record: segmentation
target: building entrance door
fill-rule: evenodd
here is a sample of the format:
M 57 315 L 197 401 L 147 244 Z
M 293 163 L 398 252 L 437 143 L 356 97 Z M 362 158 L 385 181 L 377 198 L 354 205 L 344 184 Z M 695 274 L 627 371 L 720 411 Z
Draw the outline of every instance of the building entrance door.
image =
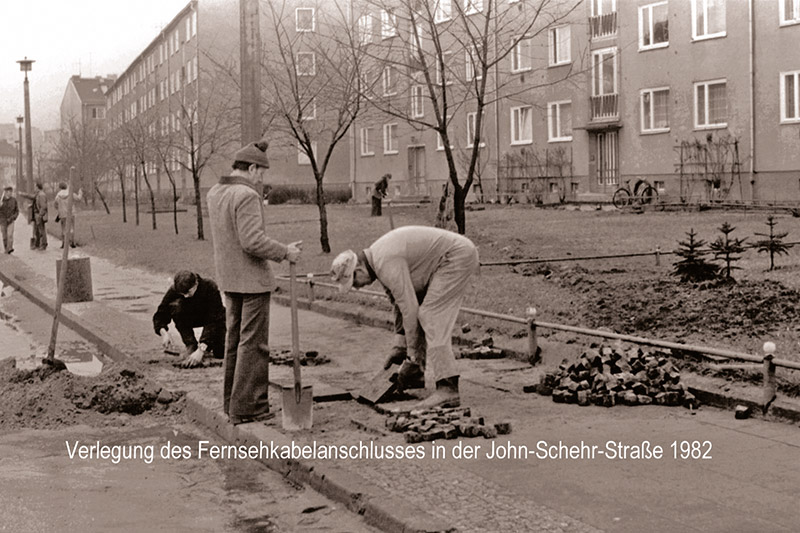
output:
M 619 156 L 618 131 L 605 131 L 596 133 L 595 146 L 597 183 L 602 187 L 607 186 L 615 186 L 619 184 L 619 163 L 618 165 Z
M 408 149 L 408 165 L 409 187 L 409 194 L 413 195 L 426 196 L 430 195 L 426 178 L 426 167 L 425 146 L 410 146 Z

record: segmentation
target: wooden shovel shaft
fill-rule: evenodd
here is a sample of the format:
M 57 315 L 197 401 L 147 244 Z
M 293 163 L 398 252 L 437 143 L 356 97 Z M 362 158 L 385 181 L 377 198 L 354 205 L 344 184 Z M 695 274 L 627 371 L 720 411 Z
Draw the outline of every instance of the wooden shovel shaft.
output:
M 73 173 L 74 167 L 71 167 L 69 173 L 67 204 L 67 218 L 64 233 L 62 236 L 63 249 L 61 267 L 59 274 L 54 312 L 54 318 L 52 326 L 50 340 L 48 348 L 47 357 L 48 361 L 53 361 L 54 357 L 64 291 L 67 276 L 68 258 L 71 240 L 69 238 L 72 224 L 73 190 Z
M 301 379 L 300 364 L 299 331 L 296 286 L 296 266 L 294 262 L 290 262 L 290 291 L 291 313 L 291 329 L 292 339 L 293 365 L 295 398 L 298 405 L 301 401 L 302 389 Z

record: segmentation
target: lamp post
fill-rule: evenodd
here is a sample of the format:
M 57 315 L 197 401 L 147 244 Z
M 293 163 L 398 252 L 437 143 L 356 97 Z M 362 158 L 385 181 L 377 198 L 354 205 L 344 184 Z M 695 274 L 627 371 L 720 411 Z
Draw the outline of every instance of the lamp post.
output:
M 17 163 L 17 173 L 16 190 L 18 194 L 22 189 L 23 179 L 23 155 L 22 132 L 22 126 L 24 119 L 22 116 L 18 116 L 16 119 L 18 126 L 19 135 L 19 139 L 17 142 L 18 146 Z
M 25 118 L 26 140 L 27 170 L 27 177 L 26 188 L 29 193 L 33 193 L 33 159 L 32 140 L 31 123 L 30 106 L 29 85 L 27 73 L 32 70 L 32 65 L 35 60 L 28 60 L 26 56 L 23 60 L 16 61 L 20 64 L 20 70 L 25 72 L 24 87 L 24 106 Z

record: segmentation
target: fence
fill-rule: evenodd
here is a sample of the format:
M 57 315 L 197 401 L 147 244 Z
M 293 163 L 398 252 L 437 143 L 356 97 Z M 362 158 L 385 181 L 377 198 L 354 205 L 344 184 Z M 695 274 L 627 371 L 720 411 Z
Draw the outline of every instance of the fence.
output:
M 462 308 L 461 312 L 486 318 L 526 325 L 528 330 L 528 360 L 532 363 L 537 360 L 538 342 L 538 327 L 590 336 L 622 341 L 640 345 L 689 352 L 752 363 L 761 365 L 763 381 L 763 408 L 765 413 L 777 395 L 776 376 L 776 368 L 780 367 L 793 370 L 800 370 L 800 363 L 775 358 L 775 344 L 767 341 L 764 345 L 764 355 L 760 356 L 747 353 L 696 345 L 692 345 L 660 340 L 554 323 L 537 320 L 535 308 L 529 307 L 524 318 L 500 313 L 470 308 Z M 310 273 L 303 276 L 298 276 L 297 280 L 307 285 L 307 297 L 310 303 L 315 300 L 315 287 L 338 289 L 338 285 L 330 283 L 315 281 L 315 276 L 328 276 L 328 273 Z M 389 299 L 385 293 L 361 288 L 357 293 L 372 296 Z M 741 365 L 724 365 L 717 368 L 745 368 Z M 287 276 L 277 276 L 284 281 L 289 281 Z M 756 368 L 749 364 L 746 368 Z

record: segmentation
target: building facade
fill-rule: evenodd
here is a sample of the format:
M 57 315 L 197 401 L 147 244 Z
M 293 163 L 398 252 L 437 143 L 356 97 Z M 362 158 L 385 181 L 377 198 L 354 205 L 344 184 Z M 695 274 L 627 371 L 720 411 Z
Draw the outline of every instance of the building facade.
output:
M 72 76 L 67 85 L 60 107 L 60 122 L 62 131 L 68 132 L 76 126 L 88 129 L 99 134 L 105 130 L 106 114 L 106 94 L 115 81 L 116 76 L 85 78 L 78 76 Z

